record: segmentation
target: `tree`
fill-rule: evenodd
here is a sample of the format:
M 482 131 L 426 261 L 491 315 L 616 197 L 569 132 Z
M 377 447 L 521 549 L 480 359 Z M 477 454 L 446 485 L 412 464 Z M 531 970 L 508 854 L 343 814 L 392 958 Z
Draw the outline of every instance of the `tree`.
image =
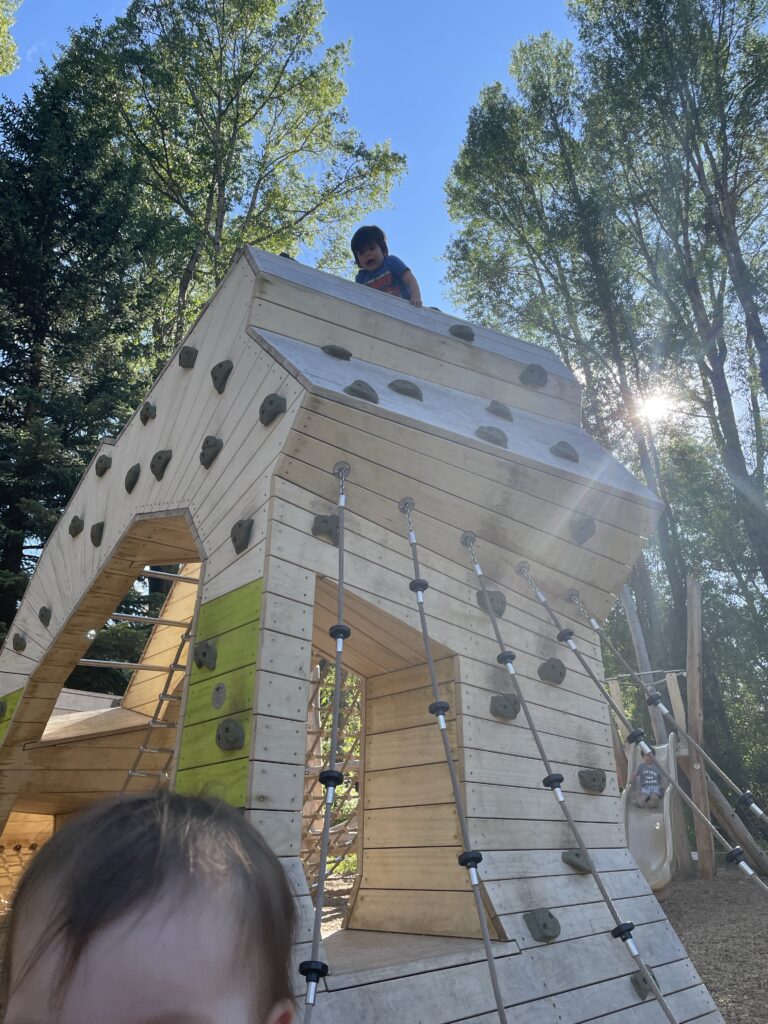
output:
M 17 50 L 16 45 L 11 35 L 11 29 L 15 20 L 15 15 L 21 0 L 0 0 L 0 76 L 6 75 L 14 71 L 18 64 Z

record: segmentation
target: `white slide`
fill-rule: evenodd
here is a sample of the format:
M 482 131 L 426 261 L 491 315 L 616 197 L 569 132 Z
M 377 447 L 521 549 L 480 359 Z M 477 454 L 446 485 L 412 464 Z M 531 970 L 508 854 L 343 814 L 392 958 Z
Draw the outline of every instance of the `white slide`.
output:
M 632 800 L 633 786 L 629 781 L 622 795 L 627 842 L 629 849 L 652 890 L 656 892 L 668 885 L 672 878 L 674 859 L 672 820 L 674 794 L 665 779 L 665 793 L 656 809 L 637 807 Z M 655 748 L 655 756 L 660 765 L 673 779 L 677 779 L 676 734 L 671 733 L 667 744 Z M 629 764 L 629 779 L 642 760 L 638 746 L 633 744 L 630 749 Z

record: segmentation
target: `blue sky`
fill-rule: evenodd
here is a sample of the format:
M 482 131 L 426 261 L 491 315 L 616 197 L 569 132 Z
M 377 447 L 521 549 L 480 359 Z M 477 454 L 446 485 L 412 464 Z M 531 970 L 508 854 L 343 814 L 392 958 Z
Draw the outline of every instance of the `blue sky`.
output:
M 510 51 L 515 42 L 548 30 L 561 37 L 572 34 L 564 0 L 479 0 L 474 4 L 417 0 L 368 3 L 363 0 L 326 0 L 328 12 L 323 33 L 328 43 L 351 38 L 353 64 L 347 75 L 349 121 L 371 142 L 389 138 L 394 148 L 408 157 L 409 172 L 392 195 L 392 208 L 372 214 L 368 221 L 381 224 L 388 236 L 391 250 L 409 264 L 420 281 L 425 302 L 451 310 L 445 295 L 443 253 L 452 233 L 445 208 L 443 186 L 463 139 L 468 112 L 485 84 L 506 79 Z M 0 82 L 0 91 L 17 99 L 28 89 L 40 60 L 48 60 L 58 44 L 66 42 L 69 26 L 78 26 L 98 16 L 108 22 L 127 6 L 112 0 L 23 0 L 13 32 L 21 54 L 21 68 Z

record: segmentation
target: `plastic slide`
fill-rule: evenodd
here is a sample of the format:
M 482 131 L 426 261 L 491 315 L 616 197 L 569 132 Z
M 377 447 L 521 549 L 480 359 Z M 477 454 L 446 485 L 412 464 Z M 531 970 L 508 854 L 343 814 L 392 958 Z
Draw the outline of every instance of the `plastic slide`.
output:
M 656 892 L 668 885 L 672 877 L 674 858 L 672 819 L 674 795 L 666 784 L 666 791 L 657 808 L 637 807 L 632 798 L 636 790 L 629 782 L 622 796 L 628 847 L 652 890 Z M 660 765 L 676 780 L 676 735 L 671 733 L 667 744 L 655 747 L 655 756 Z M 641 760 L 641 755 L 637 746 L 632 744 L 629 760 L 630 779 Z

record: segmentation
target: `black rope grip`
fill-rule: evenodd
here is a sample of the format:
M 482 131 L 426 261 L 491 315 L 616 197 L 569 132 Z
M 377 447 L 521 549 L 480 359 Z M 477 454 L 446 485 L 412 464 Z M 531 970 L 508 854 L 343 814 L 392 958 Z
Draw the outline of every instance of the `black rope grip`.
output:
M 736 806 L 746 809 L 753 803 L 755 802 L 752 792 L 747 790 L 742 793 L 736 800 Z
M 310 960 L 301 962 L 299 966 L 299 973 L 305 977 L 308 982 L 317 982 L 328 974 L 329 969 L 327 964 L 321 961 L 314 961 Z
M 574 634 L 573 630 L 569 628 L 565 628 L 560 630 L 556 638 L 559 642 L 566 643 L 573 638 Z
M 657 706 L 662 703 L 662 697 L 658 692 L 654 692 L 646 698 L 646 705 L 649 707 Z
M 442 715 L 446 715 L 450 709 L 450 705 L 447 701 L 439 700 L 430 704 L 428 708 L 429 713 L 435 716 Z
M 457 858 L 459 865 L 466 868 L 476 867 L 483 861 L 483 856 L 481 852 L 476 850 L 468 850 L 461 853 Z
M 621 922 L 611 930 L 612 937 L 621 939 L 625 943 L 631 936 L 635 925 L 631 922 Z
M 637 728 L 630 732 L 627 736 L 627 742 L 633 744 L 637 744 L 645 738 L 645 732 L 642 728 Z
M 511 650 L 503 650 L 496 658 L 497 662 L 502 665 L 511 664 L 515 660 L 517 655 Z
M 334 769 L 325 769 L 319 773 L 318 779 L 321 784 L 326 787 L 338 787 L 344 780 L 344 776 L 342 772 Z
M 729 851 L 725 856 L 726 863 L 733 864 L 737 864 L 744 860 L 744 854 L 742 848 L 738 846 L 736 846 Z
M 409 584 L 409 589 L 414 593 L 418 592 L 422 593 L 428 589 L 429 585 L 428 580 L 421 578 L 415 578 Z
M 352 632 L 350 627 L 344 623 L 337 623 L 330 627 L 328 631 L 330 637 L 335 640 L 340 638 L 344 640 L 348 639 Z
M 564 776 L 559 773 L 553 773 L 546 776 L 542 781 L 542 785 L 546 788 L 553 790 L 556 788 L 561 786 L 564 781 Z

